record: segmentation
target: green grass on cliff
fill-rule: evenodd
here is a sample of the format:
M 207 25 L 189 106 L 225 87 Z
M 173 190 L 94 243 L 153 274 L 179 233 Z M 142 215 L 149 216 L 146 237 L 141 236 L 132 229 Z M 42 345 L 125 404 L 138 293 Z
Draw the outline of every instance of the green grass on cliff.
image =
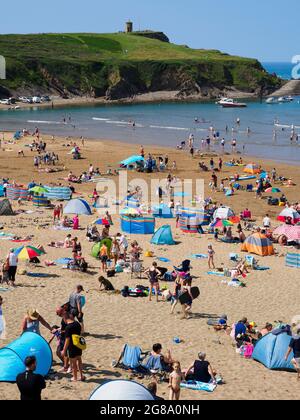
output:
M 215 50 L 196 50 L 147 38 L 132 34 L 116 33 L 118 34 L 49 34 L 27 35 L 0 35 L 0 54 L 8 58 L 21 59 L 40 58 L 52 60 L 54 58 L 59 58 L 62 60 L 75 61 L 88 60 L 93 61 L 102 60 L 138 60 L 136 61 L 146 60 L 172 61 L 175 60 L 212 61 L 210 60 L 255 62 L 255 60 L 231 56 L 227 55 Z

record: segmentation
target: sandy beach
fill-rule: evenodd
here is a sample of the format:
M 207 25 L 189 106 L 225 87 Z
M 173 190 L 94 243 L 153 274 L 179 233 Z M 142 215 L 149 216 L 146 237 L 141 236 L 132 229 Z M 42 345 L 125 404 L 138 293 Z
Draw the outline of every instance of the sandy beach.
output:
M 86 240 L 86 229 L 76 232 L 93 275 L 74 273 L 57 267 L 46 267 L 43 261 L 71 256 L 71 250 L 50 248 L 46 245 L 52 241 L 63 241 L 67 233 L 54 230 L 52 220 L 53 210 L 33 208 L 32 204 L 12 202 L 14 210 L 34 210 L 34 213 L 0 218 L 0 223 L 4 228 L 2 232 L 13 233 L 20 236 L 33 235 L 32 245 L 44 245 L 47 255 L 42 257 L 40 266 L 29 270 L 54 275 L 50 278 L 40 279 L 17 275 L 17 289 L 1 293 L 4 299 L 3 310 L 7 325 L 6 340 L 1 340 L 0 345 L 4 346 L 19 336 L 21 329 L 21 321 L 28 308 L 35 306 L 51 325 L 59 324 L 60 320 L 56 315 L 56 309 L 66 301 L 77 284 L 83 284 L 87 301 L 85 309 L 85 325 L 88 332 L 87 347 L 83 357 L 87 379 L 85 383 L 70 383 L 70 376 L 58 373 L 60 366 L 55 355 L 52 373 L 42 399 L 75 400 L 86 400 L 96 387 L 108 379 L 128 378 L 131 374 L 111 367 L 112 360 L 117 359 L 124 344 L 139 345 L 144 350 L 151 350 L 153 343 L 160 342 L 165 350 L 170 349 L 175 359 L 179 360 L 184 370 L 196 359 L 199 351 L 204 351 L 214 368 L 223 375 L 226 384 L 218 387 L 213 394 L 182 389 L 181 399 L 189 400 L 268 399 L 299 399 L 300 384 L 293 373 L 270 371 L 263 366 L 251 360 L 246 360 L 237 354 L 230 337 L 223 332 L 216 333 L 207 323 L 208 318 L 227 314 L 230 325 L 245 316 L 251 321 L 255 321 L 261 330 L 268 321 L 275 325 L 277 320 L 290 323 L 293 317 L 300 314 L 299 274 L 296 269 L 287 268 L 284 261 L 288 248 L 275 245 L 277 256 L 256 258 L 263 265 L 271 268 L 267 272 L 253 271 L 246 277 L 246 288 L 232 288 L 222 283 L 220 278 L 207 275 L 207 260 L 192 260 L 194 282 L 201 290 L 201 297 L 193 303 L 193 317 L 188 320 L 181 320 L 180 307 L 175 315 L 170 315 L 170 304 L 161 302 L 150 302 L 146 299 L 124 298 L 119 294 L 110 295 L 98 292 L 98 279 L 100 272 L 100 262 L 90 256 L 92 244 Z M 80 145 L 80 139 L 56 138 L 53 143 L 50 137 L 41 135 L 42 139 L 47 142 L 47 150 L 58 153 L 61 172 L 55 173 L 38 172 L 33 165 L 33 158 L 36 153 L 24 146 L 33 140 L 29 136 L 13 144 L 3 144 L 0 153 L 0 176 L 26 185 L 33 180 L 40 183 L 60 183 L 68 185 L 64 180 L 70 171 L 77 175 L 88 170 L 90 162 L 103 173 L 109 168 L 117 169 L 120 161 L 128 156 L 139 153 L 140 146 L 106 140 L 87 140 L 81 149 L 83 160 L 73 160 L 68 143 L 75 141 Z M 156 156 L 168 154 L 170 165 L 175 160 L 178 165 L 174 175 L 180 179 L 205 179 L 205 196 L 231 207 L 238 214 L 245 208 L 250 208 L 257 225 L 261 227 L 263 218 L 268 212 L 274 226 L 280 224 L 276 220 L 281 208 L 268 206 L 267 200 L 255 199 L 255 194 L 239 191 L 232 197 L 225 197 L 224 193 L 211 191 L 209 187 L 211 172 L 199 172 L 198 161 L 203 161 L 209 166 L 210 157 L 190 157 L 187 151 L 147 146 L 145 152 Z M 215 242 L 212 235 L 185 235 L 177 228 L 173 219 L 171 223 L 174 238 L 180 244 L 170 247 L 151 246 L 149 236 L 134 236 L 144 250 L 153 250 L 156 256 L 169 258 L 172 263 L 160 265 L 171 268 L 192 254 L 207 253 L 208 244 L 213 243 L 217 267 L 229 267 L 229 253 L 235 252 L 241 255 L 240 246 Z M 275 166 L 278 174 L 292 179 L 296 185 L 289 188 L 278 184 L 291 203 L 300 201 L 300 173 L 298 167 L 254 159 L 267 171 L 271 171 Z M 142 283 L 148 285 L 148 279 L 131 279 L 129 274 L 121 273 L 111 280 L 117 289 Z M 0 400 L 18 399 L 19 395 L 15 384 L 0 383 Z M 82 197 L 89 201 L 95 184 L 75 184 L 76 192 L 75 198 Z M 6 240 L 0 240 L 0 260 L 4 259 L 14 244 Z M 243 170 L 224 166 L 219 179 L 229 177 Z M 149 182 L 154 175 L 129 172 L 128 182 L 140 177 Z M 96 212 L 92 217 L 80 216 L 80 225 L 85 229 L 97 216 Z M 168 400 L 168 384 L 158 384 L 158 394 Z M 120 231 L 119 217 L 113 215 L 112 235 Z M 143 266 L 150 267 L 153 258 L 144 258 Z M 48 341 L 52 337 L 43 327 L 41 332 Z M 181 337 L 182 343 L 177 345 L 173 341 L 173 337 Z M 156 227 L 165 224 L 163 220 L 158 219 Z M 243 157 L 246 163 L 252 162 L 253 158 Z M 29 268 L 22 262 L 18 270 Z M 11 133 L 5 133 L 5 140 L 11 139 Z M 159 173 L 158 178 L 165 178 L 167 173 Z M 233 156 L 224 156 L 224 161 L 229 161 Z M 24 151 L 25 156 L 17 156 L 20 150 Z M 146 385 L 150 380 L 144 379 L 140 381 Z M 55 354 L 55 341 L 51 347 Z M 117 182 L 117 177 L 111 177 Z

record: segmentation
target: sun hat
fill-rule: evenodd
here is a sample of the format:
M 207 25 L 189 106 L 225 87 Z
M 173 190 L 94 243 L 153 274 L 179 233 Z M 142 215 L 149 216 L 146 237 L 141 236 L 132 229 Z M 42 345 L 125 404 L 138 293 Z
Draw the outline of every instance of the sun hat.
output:
M 38 320 L 39 316 L 40 316 L 39 312 L 35 309 L 32 308 L 27 311 L 27 312 L 28 317 L 32 320 L 34 320 L 32 321 Z

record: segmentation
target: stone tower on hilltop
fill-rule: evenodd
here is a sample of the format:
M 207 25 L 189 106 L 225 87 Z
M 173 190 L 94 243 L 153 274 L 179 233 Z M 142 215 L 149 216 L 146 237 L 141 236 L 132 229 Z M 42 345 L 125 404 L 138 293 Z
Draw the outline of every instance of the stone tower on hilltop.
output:
M 127 21 L 126 24 L 126 28 L 125 32 L 128 33 L 132 33 L 133 31 L 133 22 L 131 21 Z

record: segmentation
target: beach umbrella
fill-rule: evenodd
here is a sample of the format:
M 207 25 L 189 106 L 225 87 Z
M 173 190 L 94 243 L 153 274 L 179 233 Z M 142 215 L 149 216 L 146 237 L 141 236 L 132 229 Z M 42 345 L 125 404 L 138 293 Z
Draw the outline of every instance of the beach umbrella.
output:
M 121 210 L 121 214 L 123 215 L 132 216 L 139 216 L 141 213 L 139 209 L 135 208 L 125 208 Z
M 41 195 L 45 193 L 48 193 L 49 192 L 48 189 L 45 188 L 41 186 L 36 186 L 32 188 L 28 191 L 31 192 L 37 195 Z
M 229 217 L 229 219 L 228 219 L 231 223 L 236 224 L 240 223 L 241 220 L 240 217 L 236 216 L 231 216 L 233 217 Z
M 234 225 L 231 221 L 227 220 L 217 220 L 216 222 L 212 224 L 212 227 L 216 228 L 225 227 L 232 227 Z
M 98 225 L 108 226 L 109 224 L 108 220 L 104 219 L 98 219 L 94 221 L 93 224 Z
M 259 166 L 260 165 L 258 165 L 254 163 L 251 163 L 247 165 L 244 170 L 245 173 L 253 175 L 258 174 L 262 173 L 261 172 L 261 170 Z
M 273 235 L 283 235 L 287 237 L 288 241 L 300 241 L 300 226 L 287 225 L 285 224 L 278 227 L 274 230 Z
M 32 246 L 28 246 L 30 245 L 26 246 L 23 246 L 18 248 L 14 250 L 14 254 L 21 260 L 29 260 L 36 257 L 40 256 L 43 254 L 45 254 L 45 252 L 38 249 Z
M 292 224 L 296 224 L 300 222 L 300 215 L 295 209 L 291 208 L 285 208 L 280 214 L 277 219 L 279 221 L 284 223 L 288 220 L 290 220 Z
M 278 188 L 269 188 L 264 192 L 269 193 L 281 193 L 281 190 Z

